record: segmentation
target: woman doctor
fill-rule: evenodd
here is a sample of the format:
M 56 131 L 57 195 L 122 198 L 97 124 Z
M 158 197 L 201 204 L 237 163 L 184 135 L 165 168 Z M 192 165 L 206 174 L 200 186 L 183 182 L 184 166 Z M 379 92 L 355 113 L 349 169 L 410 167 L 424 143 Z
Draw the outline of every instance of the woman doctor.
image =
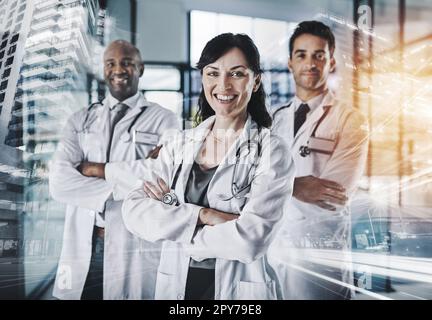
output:
M 247 35 L 226 33 L 214 38 L 206 44 L 197 66 L 202 73 L 202 90 L 199 100 L 199 111 L 197 117 L 202 123 L 195 128 L 185 131 L 163 147 L 158 158 L 150 164 L 154 176 L 129 194 L 123 205 L 123 218 L 126 226 L 130 232 L 149 241 L 163 241 L 160 263 L 157 276 L 155 299 L 280 299 L 279 287 L 272 271 L 267 263 L 265 254 L 282 221 L 282 208 L 292 191 L 294 171 L 290 153 L 281 139 L 270 134 L 271 119 L 265 107 L 265 93 L 262 86 L 259 52 L 253 42 Z

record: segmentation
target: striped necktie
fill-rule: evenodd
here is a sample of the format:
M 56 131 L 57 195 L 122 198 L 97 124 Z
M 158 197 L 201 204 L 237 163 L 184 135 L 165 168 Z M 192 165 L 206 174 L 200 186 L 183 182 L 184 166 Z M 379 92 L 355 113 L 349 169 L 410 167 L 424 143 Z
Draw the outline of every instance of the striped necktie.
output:
M 126 114 L 129 108 L 127 105 L 120 102 L 121 103 L 117 103 L 114 107 L 114 111 L 116 112 L 113 118 L 111 125 L 111 131 L 113 131 L 116 125 Z

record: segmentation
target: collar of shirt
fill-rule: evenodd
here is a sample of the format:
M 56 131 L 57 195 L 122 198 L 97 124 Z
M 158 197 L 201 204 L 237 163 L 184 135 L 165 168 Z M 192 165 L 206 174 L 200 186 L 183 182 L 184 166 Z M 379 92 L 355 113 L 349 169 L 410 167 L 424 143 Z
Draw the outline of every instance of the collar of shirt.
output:
M 126 105 L 131 109 L 137 106 L 142 94 L 139 91 L 133 96 L 121 102 Z M 112 110 L 116 104 L 120 102 L 120 101 L 115 98 L 109 93 L 108 94 L 107 99 L 109 107 Z
M 308 104 L 308 105 L 310 109 L 310 113 L 320 106 L 323 101 L 325 94 L 325 92 L 305 102 L 302 101 L 299 97 L 295 96 L 293 103 L 295 108 L 294 111 L 297 111 L 300 105 L 304 103 Z

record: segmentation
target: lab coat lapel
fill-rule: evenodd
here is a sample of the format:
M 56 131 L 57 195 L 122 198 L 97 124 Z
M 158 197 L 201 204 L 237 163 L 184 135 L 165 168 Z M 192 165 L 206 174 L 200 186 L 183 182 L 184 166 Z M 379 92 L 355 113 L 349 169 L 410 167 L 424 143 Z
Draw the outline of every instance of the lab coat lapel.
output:
M 215 177 L 218 173 L 218 171 L 220 171 L 224 168 L 235 164 L 236 160 L 236 154 L 238 149 L 241 145 L 247 141 L 252 133 L 251 131 L 252 127 L 252 120 L 250 115 L 248 113 L 248 117 L 243 129 L 242 133 L 240 134 L 238 138 L 232 145 L 228 151 L 226 155 L 219 165 L 217 170 L 215 173 Z
M 135 117 L 143 110 L 141 109 L 149 105 L 146 99 L 141 95 L 140 99 L 138 101 L 138 105 L 132 108 L 126 114 L 119 122 L 119 123 L 128 122 L 132 122 L 135 118 Z
M 184 148 L 182 168 L 179 176 L 178 183 L 176 187 L 176 192 L 181 202 L 184 202 L 184 195 L 186 190 L 186 186 L 190 173 L 193 164 L 209 131 L 215 120 L 215 115 L 205 121 L 196 128 L 191 130 L 186 133 L 186 137 Z M 236 152 L 240 145 L 247 141 L 252 133 L 251 130 L 255 128 L 249 114 L 243 130 L 240 136 L 230 148 L 227 154 L 219 165 L 209 185 L 209 190 L 211 189 L 214 182 L 218 180 L 219 175 L 223 173 L 224 169 L 235 164 L 236 160 Z
M 305 122 L 299 129 L 295 137 L 294 138 L 294 145 L 297 144 L 298 140 L 304 135 L 302 134 L 309 134 L 312 132 L 313 128 L 316 124 L 321 116 L 322 116 L 324 112 L 324 108 L 320 105 L 316 110 L 315 109 Z M 294 122 L 295 121 L 291 122 L 294 123 Z
M 101 112 L 99 115 L 100 118 L 96 121 L 96 126 L 100 127 L 95 130 L 95 131 L 100 133 L 103 137 L 103 141 L 105 142 L 101 147 L 101 162 L 105 162 L 107 159 L 108 146 L 110 139 L 110 109 L 108 105 L 107 98 L 102 101 L 103 108 L 102 106 Z
M 250 115 L 248 113 L 248 117 L 242 132 L 239 136 L 237 140 L 232 144 L 226 155 L 221 162 L 215 172 L 214 175 L 209 184 L 208 190 L 212 190 L 214 184 L 219 178 L 225 174 L 225 169 L 235 165 L 237 156 L 237 151 L 243 143 L 247 142 L 248 139 L 254 139 L 252 130 L 257 128 L 256 124 L 252 120 Z
M 203 142 L 215 120 L 215 116 L 209 118 L 202 123 L 194 129 L 190 130 L 185 133 L 185 141 L 183 153 L 183 157 L 182 166 L 178 181 L 178 185 L 176 187 L 176 193 L 178 196 L 180 201 L 184 203 L 184 195 L 186 190 L 186 186 L 190 173 L 193 164 L 201 147 Z
M 321 117 L 324 113 L 327 107 L 331 107 L 334 102 L 334 98 L 331 92 L 329 90 L 323 99 L 323 100 L 320 106 L 314 110 L 310 116 L 300 128 L 295 136 L 293 145 L 297 145 L 299 140 L 304 141 L 299 137 L 302 137 L 304 133 L 310 135 Z M 292 122 L 290 123 L 294 124 L 294 113 L 292 113 Z
M 294 142 L 294 120 L 295 108 L 293 104 L 295 102 L 292 100 L 289 105 L 288 109 L 287 118 L 287 125 L 286 123 L 287 128 L 286 133 L 288 138 L 287 141 L 290 148 L 293 146 Z

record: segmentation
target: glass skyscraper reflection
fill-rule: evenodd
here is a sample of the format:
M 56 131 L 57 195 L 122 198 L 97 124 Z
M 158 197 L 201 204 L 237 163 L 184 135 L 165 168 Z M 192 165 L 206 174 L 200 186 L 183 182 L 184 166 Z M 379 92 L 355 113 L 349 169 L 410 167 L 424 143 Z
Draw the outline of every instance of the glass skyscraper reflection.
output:
M 3 30 L 0 55 L 2 80 L 0 94 L 1 126 L 0 137 L 3 151 L 0 160 L 0 186 L 2 190 L 0 200 L 0 258 L 11 262 L 1 275 L 11 274 L 9 290 L 0 290 L 8 298 L 22 295 L 30 297 L 51 281 L 60 252 L 63 226 L 63 206 L 50 199 L 47 182 L 49 162 L 61 134 L 61 130 L 69 116 L 74 112 L 88 105 L 95 72 L 92 58 L 97 47 L 103 38 L 103 11 L 99 9 L 98 1 L 68 0 L 64 1 L 52 0 L 47 1 L 5 0 L 0 3 L 0 19 Z M 12 275 L 18 275 L 24 281 L 16 281 Z

